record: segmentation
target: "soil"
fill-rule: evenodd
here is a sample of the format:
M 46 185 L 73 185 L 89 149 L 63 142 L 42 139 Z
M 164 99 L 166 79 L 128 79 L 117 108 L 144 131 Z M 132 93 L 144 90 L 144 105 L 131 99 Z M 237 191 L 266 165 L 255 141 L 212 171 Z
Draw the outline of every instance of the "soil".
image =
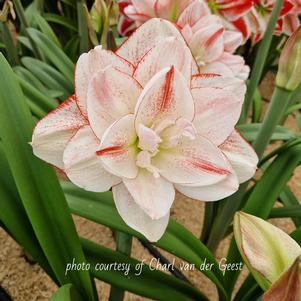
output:
M 37 264 L 30 262 L 21 247 L 16 243 L 2 230 L 0 230 L 0 239 L 1 243 L 0 254 L 0 285 L 7 291 L 14 301 L 43 301 L 47 300 L 57 288 L 50 279 Z M 200 236 L 204 211 L 204 203 L 187 198 L 180 194 L 177 194 L 175 202 L 171 211 L 171 216 L 198 237 Z M 114 249 L 115 245 L 113 234 L 110 229 L 78 217 L 73 217 L 78 231 L 83 236 L 107 247 Z M 184 271 L 185 276 L 198 288 L 206 294 L 213 301 L 218 301 L 217 293 L 214 285 L 198 271 Z M 152 257 L 144 247 L 134 237 L 132 252 L 133 257 L 141 260 L 145 259 L 149 262 Z M 301 166 L 296 170 L 289 184 L 300 201 L 301 199 Z M 264 98 L 269 99 L 273 85 L 273 76 L 268 76 L 261 86 L 262 94 Z M 271 221 L 289 234 L 295 228 L 290 219 L 278 219 Z M 110 286 L 100 281 L 97 281 L 97 288 L 100 301 L 108 300 Z M 216 256 L 218 260 L 226 255 L 231 236 L 222 242 L 217 251 Z M 130 293 L 126 293 L 125 301 L 135 301 L 150 300 Z M 294 119 L 290 116 L 285 124 L 296 132 L 298 130 Z M 163 251 L 162 252 L 167 258 L 172 261 L 174 257 Z M 244 271 L 241 276 L 239 283 L 245 276 L 248 271 Z M 179 264 L 179 259 L 175 261 Z

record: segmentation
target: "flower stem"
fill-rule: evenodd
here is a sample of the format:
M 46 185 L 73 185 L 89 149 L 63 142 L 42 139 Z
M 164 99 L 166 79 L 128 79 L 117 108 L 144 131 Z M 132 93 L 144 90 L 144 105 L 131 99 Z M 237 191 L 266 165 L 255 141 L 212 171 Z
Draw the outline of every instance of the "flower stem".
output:
M 116 250 L 122 253 L 122 254 L 129 255 L 131 254 L 132 242 L 132 236 L 124 233 L 122 232 L 116 231 Z M 122 301 L 124 298 L 125 291 L 124 290 L 117 287 L 111 286 L 109 301 Z
M 292 92 L 276 87 L 273 94 L 269 107 L 260 130 L 253 144 L 253 146 L 259 158 L 261 157 L 265 148 L 268 144 L 275 129 L 284 114 L 292 96 Z M 214 251 L 225 234 L 230 223 L 235 213 L 241 206 L 248 185 L 248 181 L 242 184 L 241 183 L 239 190 L 231 196 L 220 202 L 220 210 L 213 224 L 211 232 L 209 236 L 207 245 L 210 250 Z
M 213 202 L 206 202 L 205 205 L 205 211 L 204 215 L 203 226 L 201 236 L 200 238 L 203 243 L 206 243 L 212 226 L 213 221 L 216 211 L 216 204 Z
M 265 116 L 264 120 L 257 136 L 253 144 L 254 149 L 256 152 L 259 158 L 261 158 L 263 154 L 265 148 L 268 144 L 275 129 L 285 112 L 291 98 L 292 92 L 283 89 L 278 87 L 276 87 L 273 94 L 268 110 Z
M 249 108 L 253 99 L 263 71 L 265 64 L 267 58 L 274 33 L 274 29 L 280 13 L 283 4 L 283 0 L 276 0 L 276 1 L 268 26 L 257 53 L 256 52 L 256 57 L 254 65 L 251 74 L 249 83 L 247 89 L 246 96 L 242 113 L 240 123 L 245 123 L 248 113 Z

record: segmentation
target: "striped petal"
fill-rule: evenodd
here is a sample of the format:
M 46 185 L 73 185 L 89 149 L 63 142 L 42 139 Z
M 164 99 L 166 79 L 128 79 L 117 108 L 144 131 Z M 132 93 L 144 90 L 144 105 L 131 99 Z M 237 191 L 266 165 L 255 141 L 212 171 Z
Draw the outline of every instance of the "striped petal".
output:
M 104 69 L 109 66 L 114 67 L 128 74 L 132 74 L 133 70 L 133 66 L 129 62 L 115 54 L 111 51 L 103 50 L 101 46 L 98 46 L 88 52 L 81 55 L 76 65 L 75 76 L 75 92 L 78 102 L 79 107 L 82 113 L 86 116 L 87 114 L 86 105 L 87 107 L 87 95 L 89 83 L 92 77 L 99 71 Z
M 109 172 L 115 175 L 120 177 L 131 178 L 135 178 L 138 173 L 138 168 L 136 165 L 136 158 L 138 150 L 135 144 L 137 138 L 134 125 L 134 115 L 129 114 L 123 117 L 118 120 L 110 126 L 104 134 L 98 151 L 96 152 L 100 159 L 103 164 L 104 168 Z
M 38 122 L 34 130 L 32 138 L 32 145 L 34 154 L 41 159 L 61 169 L 64 169 L 63 158 L 63 152 L 69 140 L 80 128 L 88 123 L 86 119 L 82 115 L 78 108 L 75 97 L 72 96 L 61 104 L 58 108 L 51 112 Z
M 192 120 L 194 115 L 194 103 L 189 88 L 185 79 L 182 74 L 173 67 L 169 68 L 165 68 L 151 79 L 145 87 L 138 101 L 136 108 L 136 117 L 135 124 L 138 131 L 139 124 L 141 123 L 150 128 L 158 127 L 167 120 L 172 122 L 182 117 L 186 118 L 188 120 Z
M 219 149 L 206 139 L 200 136 L 198 136 L 193 140 L 183 137 L 178 143 L 176 147 L 169 149 L 162 150 L 153 158 L 152 162 L 153 166 L 157 167 L 161 175 L 171 182 L 184 185 L 190 185 L 190 184 L 202 186 L 209 185 L 219 182 L 226 178 L 231 173 L 231 167 Z
M 163 69 L 167 67 L 174 66 L 177 70 L 181 72 L 186 79 L 187 83 L 190 84 L 190 81 L 192 68 L 191 63 L 192 65 L 193 58 L 190 50 L 183 41 L 172 37 L 165 39 L 161 41 L 144 56 L 139 63 L 136 70 L 134 74 L 134 78 L 143 86 L 157 73 Z
M 180 40 L 184 40 L 182 36 L 175 26 L 171 23 L 165 20 L 153 18 L 147 22 L 140 26 L 121 46 L 116 53 L 136 66 L 137 66 L 142 57 L 151 49 L 156 45 L 163 39 L 170 37 L 175 37 Z
M 88 90 L 87 110 L 90 123 L 93 130 L 100 140 L 101 139 L 106 129 L 115 121 L 126 115 L 134 113 L 135 106 L 142 89 L 139 83 L 129 75 L 115 68 L 109 67 L 104 70 L 97 72 L 90 82 Z

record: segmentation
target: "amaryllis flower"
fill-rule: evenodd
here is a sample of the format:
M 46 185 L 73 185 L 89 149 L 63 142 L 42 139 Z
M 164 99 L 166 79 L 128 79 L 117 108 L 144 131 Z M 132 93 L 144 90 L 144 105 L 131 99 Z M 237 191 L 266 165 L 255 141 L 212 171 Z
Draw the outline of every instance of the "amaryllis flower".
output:
M 154 1 L 143 1 L 128 0 L 119 2 L 122 14 L 119 27 L 121 33 L 125 33 L 130 32 L 138 25 L 153 17 L 161 17 L 174 22 L 180 30 L 194 56 L 199 68 L 199 72 L 213 73 L 217 73 L 229 76 L 233 75 L 243 79 L 247 79 L 249 72 L 249 68 L 245 64 L 244 59 L 240 56 L 233 54 L 238 47 L 242 44 L 243 40 L 242 34 L 236 30 L 227 30 L 224 26 L 221 18 L 212 14 L 207 4 L 202 0 L 178 1 L 164 1 L 160 0 Z M 134 21 L 131 24 L 130 20 Z
M 249 72 L 249 67 L 245 65 L 244 59 L 241 56 L 233 54 L 237 48 L 241 45 L 243 41 L 241 33 L 226 29 L 222 23 L 222 19 L 218 16 L 212 15 L 206 3 L 200 0 L 194 0 L 181 13 L 176 23 L 193 54 L 199 68 L 199 72 L 216 73 L 229 76 L 235 76 L 245 80 L 248 78 Z
M 234 21 L 247 14 L 248 10 L 249 12 L 253 5 L 253 0 L 207 0 L 207 2 L 210 8 L 215 14 L 219 14 L 223 16 L 226 20 L 230 21 Z
M 245 40 L 251 37 L 253 45 L 262 39 L 267 27 L 275 2 L 274 0 L 253 0 L 253 4 L 252 8 L 239 18 L 234 20 L 230 18 L 226 18 L 229 28 L 236 28 L 242 33 Z M 300 23 L 298 17 L 301 13 L 301 5 L 300 0 L 284 0 L 283 4 L 278 21 L 276 26 L 275 33 L 278 35 L 282 33 L 289 35 L 297 29 Z
M 234 128 L 240 114 L 245 91 L 245 82 L 234 77 L 227 77 L 218 75 L 198 74 L 197 67 L 190 51 L 177 28 L 167 21 L 154 18 L 142 25 L 115 53 L 98 47 L 80 57 L 76 66 L 75 79 L 75 94 L 37 124 L 33 133 L 32 144 L 34 153 L 39 157 L 63 170 L 72 182 L 88 191 L 103 192 L 112 188 L 116 208 L 125 222 L 134 229 L 142 233 L 151 241 L 157 241 L 165 231 L 169 218 L 169 212 L 175 196 L 175 188 L 190 197 L 204 201 L 214 201 L 232 194 L 237 190 L 239 184 L 253 176 L 257 163 L 257 157 L 253 150 Z

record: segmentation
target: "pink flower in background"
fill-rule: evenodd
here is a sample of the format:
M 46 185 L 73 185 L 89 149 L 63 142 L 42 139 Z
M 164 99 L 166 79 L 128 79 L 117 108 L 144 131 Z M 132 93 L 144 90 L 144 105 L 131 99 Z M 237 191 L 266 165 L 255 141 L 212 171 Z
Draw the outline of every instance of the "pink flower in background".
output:
M 240 56 L 233 54 L 237 48 L 242 44 L 243 40 L 241 33 L 236 30 L 229 30 L 224 27 L 222 20 L 219 16 L 212 15 L 208 6 L 203 0 L 179 1 L 142 1 L 128 0 L 119 2 L 120 7 L 124 13 L 121 17 L 119 25 L 121 33 L 131 32 L 136 26 L 155 16 L 165 18 L 174 22 L 180 30 L 188 45 L 197 63 L 200 72 L 213 73 L 217 73 L 229 76 L 233 75 L 244 80 L 248 78 L 249 71 L 249 67 L 245 65 L 244 59 Z M 131 24 L 130 20 L 134 21 Z
M 234 128 L 239 117 L 246 87 L 243 81 L 233 76 L 223 76 L 219 74 L 200 74 L 191 52 L 179 31 L 171 22 L 154 18 L 137 29 L 115 53 L 98 47 L 81 56 L 78 61 L 75 74 L 75 94 L 37 124 L 33 134 L 32 145 L 35 155 L 63 170 L 72 182 L 88 191 L 103 192 L 112 189 L 117 210 L 125 222 L 131 227 L 145 235 L 150 241 L 157 241 L 163 234 L 169 221 L 169 212 L 175 197 L 175 189 L 192 198 L 204 201 L 216 201 L 232 194 L 238 189 L 239 183 L 246 181 L 254 175 L 257 163 L 257 157 L 253 150 Z
M 251 37 L 253 45 L 262 39 L 267 27 L 269 19 L 271 15 L 274 6 L 275 0 L 253 0 L 253 5 L 250 10 L 246 11 L 244 15 L 239 18 L 235 19 L 224 16 L 226 21 L 228 22 L 228 27 L 239 30 L 242 33 L 245 40 Z M 301 13 L 301 4 L 300 0 L 284 0 L 283 6 L 280 15 L 276 28 L 275 33 L 278 35 L 282 33 L 289 35 L 296 30 L 300 23 L 298 18 Z

